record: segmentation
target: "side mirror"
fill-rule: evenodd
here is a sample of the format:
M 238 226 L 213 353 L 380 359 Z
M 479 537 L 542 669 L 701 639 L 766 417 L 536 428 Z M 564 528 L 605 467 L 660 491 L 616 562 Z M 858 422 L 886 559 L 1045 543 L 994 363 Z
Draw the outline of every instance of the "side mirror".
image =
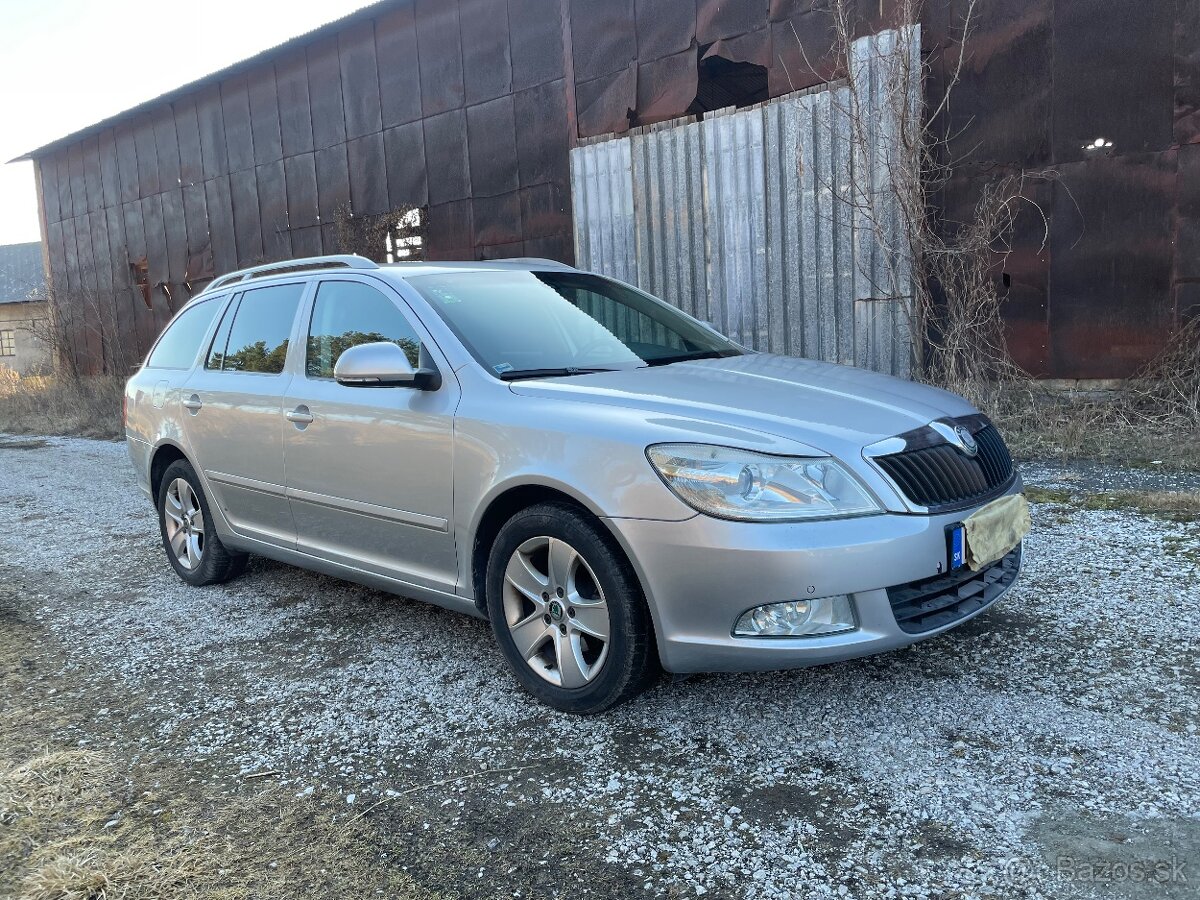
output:
M 394 343 L 384 341 L 361 344 L 347 349 L 340 356 L 335 366 L 334 377 L 339 384 L 356 387 L 378 387 L 401 386 L 411 387 L 421 390 L 434 390 L 440 385 L 440 377 L 434 369 L 413 369 L 404 350 Z

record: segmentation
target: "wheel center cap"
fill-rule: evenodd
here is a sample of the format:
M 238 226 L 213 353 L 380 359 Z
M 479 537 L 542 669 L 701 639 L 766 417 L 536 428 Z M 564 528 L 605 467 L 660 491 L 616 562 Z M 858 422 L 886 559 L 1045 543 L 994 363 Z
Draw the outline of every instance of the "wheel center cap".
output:
M 560 621 L 563 617 L 563 605 L 557 600 L 552 600 L 549 605 L 549 614 L 554 621 Z

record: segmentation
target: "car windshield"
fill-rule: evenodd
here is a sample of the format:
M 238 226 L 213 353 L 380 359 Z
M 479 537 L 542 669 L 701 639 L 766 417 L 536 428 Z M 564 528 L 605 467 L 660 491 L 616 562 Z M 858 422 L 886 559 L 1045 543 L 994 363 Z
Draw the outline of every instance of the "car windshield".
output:
M 740 355 L 747 352 L 728 339 L 663 302 L 608 279 L 576 272 L 472 271 L 420 276 L 409 279 L 486 370 L 503 379 L 573 374 L 667 364 L 689 360 Z

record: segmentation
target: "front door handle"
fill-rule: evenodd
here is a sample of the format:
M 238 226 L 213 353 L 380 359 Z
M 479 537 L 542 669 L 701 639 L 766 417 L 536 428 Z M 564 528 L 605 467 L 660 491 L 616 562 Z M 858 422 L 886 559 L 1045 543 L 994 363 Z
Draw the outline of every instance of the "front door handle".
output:
M 192 394 L 190 397 L 182 401 L 182 405 L 187 409 L 194 414 L 200 410 L 203 404 L 201 400 L 197 394 Z
M 301 405 L 286 414 L 286 418 L 293 423 L 301 426 L 305 426 L 312 423 L 315 417 L 311 413 L 308 407 L 304 405 Z

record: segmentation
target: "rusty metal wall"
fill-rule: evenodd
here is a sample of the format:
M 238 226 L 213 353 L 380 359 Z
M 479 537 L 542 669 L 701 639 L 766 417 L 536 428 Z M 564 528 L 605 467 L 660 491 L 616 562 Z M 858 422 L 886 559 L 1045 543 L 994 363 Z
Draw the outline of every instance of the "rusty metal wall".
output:
M 570 146 L 608 133 L 632 134 L 631 167 L 686 163 L 670 189 L 693 190 L 705 161 L 691 138 L 668 149 L 644 127 L 686 116 L 693 99 L 708 89 L 697 75 L 701 55 L 761 66 L 770 98 L 827 84 L 837 74 L 827 4 L 774 0 L 386 0 L 300 38 L 34 152 L 46 219 L 45 236 L 54 286 L 81 299 L 71 350 L 84 372 L 136 361 L 196 280 L 251 262 L 337 249 L 330 209 L 345 201 L 367 209 L 411 203 L 429 206 L 428 254 L 434 258 L 528 255 L 573 259 Z M 1123 377 L 1155 353 L 1183 318 L 1200 313 L 1200 149 L 1200 3 L 1151 3 L 1134 16 L 1119 2 L 926 0 L 921 18 L 928 107 L 936 107 L 961 49 L 967 63 L 938 127 L 957 165 L 935 200 L 945 229 L 970 218 L 979 191 L 999 173 L 1052 168 L 1055 178 L 1030 184 L 1010 251 L 996 266 L 1013 353 L 1033 373 L 1057 377 Z M 681 305 L 700 303 L 706 316 L 731 316 L 744 338 L 768 349 L 858 360 L 903 355 L 903 340 L 885 354 L 879 342 L 902 311 L 878 297 L 879 257 L 864 243 L 851 250 L 861 266 L 850 299 L 803 280 L 798 266 L 770 236 L 778 232 L 805 238 L 799 223 L 767 207 L 766 288 L 752 278 L 750 300 L 720 295 L 712 310 L 694 287 L 708 271 L 672 263 L 671 254 L 696 239 L 693 222 L 674 222 L 666 214 L 666 187 L 633 208 L 656 223 L 635 277 Z M 890 29 L 895 3 L 854 3 L 858 37 Z M 165 286 L 152 289 L 149 306 L 132 280 L 130 264 L 144 258 Z M 765 179 L 795 201 L 820 200 L 817 185 L 790 184 L 768 166 Z M 722 283 L 738 285 L 764 267 L 755 260 L 735 259 L 721 271 Z M 764 152 L 791 139 L 785 117 L 763 120 Z M 824 329 L 785 312 L 784 297 L 823 310 Z M 864 345 L 827 324 L 848 318 L 876 335 Z M 836 244 L 817 240 L 813 251 L 844 261 Z M 962 19 L 972 9 L 971 35 L 960 48 Z M 1114 144 L 1100 152 L 1083 148 L 1101 135 Z
M 397 0 L 377 5 L 252 61 L 34 154 L 43 193 L 52 284 L 73 308 L 64 317 L 72 360 L 80 372 L 123 372 L 140 360 L 175 310 L 209 279 L 228 270 L 265 261 L 339 251 L 333 219 L 340 206 L 367 215 L 410 204 L 429 208 L 426 248 L 429 258 L 483 258 L 530 255 L 572 259 L 568 146 L 572 135 L 561 0 Z M 135 285 L 133 267 L 145 263 L 150 286 Z
M 858 93 L 843 83 L 790 95 L 750 109 L 720 111 L 699 122 L 687 118 L 581 146 L 572 151 L 577 264 L 635 283 L 719 327 L 737 341 L 755 349 L 862 366 L 902 376 L 910 372 L 911 342 L 906 315 L 912 292 L 894 196 L 887 182 L 898 152 L 897 127 L 883 92 L 885 69 L 899 52 L 919 60 L 919 29 L 860 38 L 854 45 Z M 851 112 L 859 104 L 868 126 L 861 142 L 852 141 Z M 910 102 L 919 103 L 919 67 L 899 70 L 910 75 Z

